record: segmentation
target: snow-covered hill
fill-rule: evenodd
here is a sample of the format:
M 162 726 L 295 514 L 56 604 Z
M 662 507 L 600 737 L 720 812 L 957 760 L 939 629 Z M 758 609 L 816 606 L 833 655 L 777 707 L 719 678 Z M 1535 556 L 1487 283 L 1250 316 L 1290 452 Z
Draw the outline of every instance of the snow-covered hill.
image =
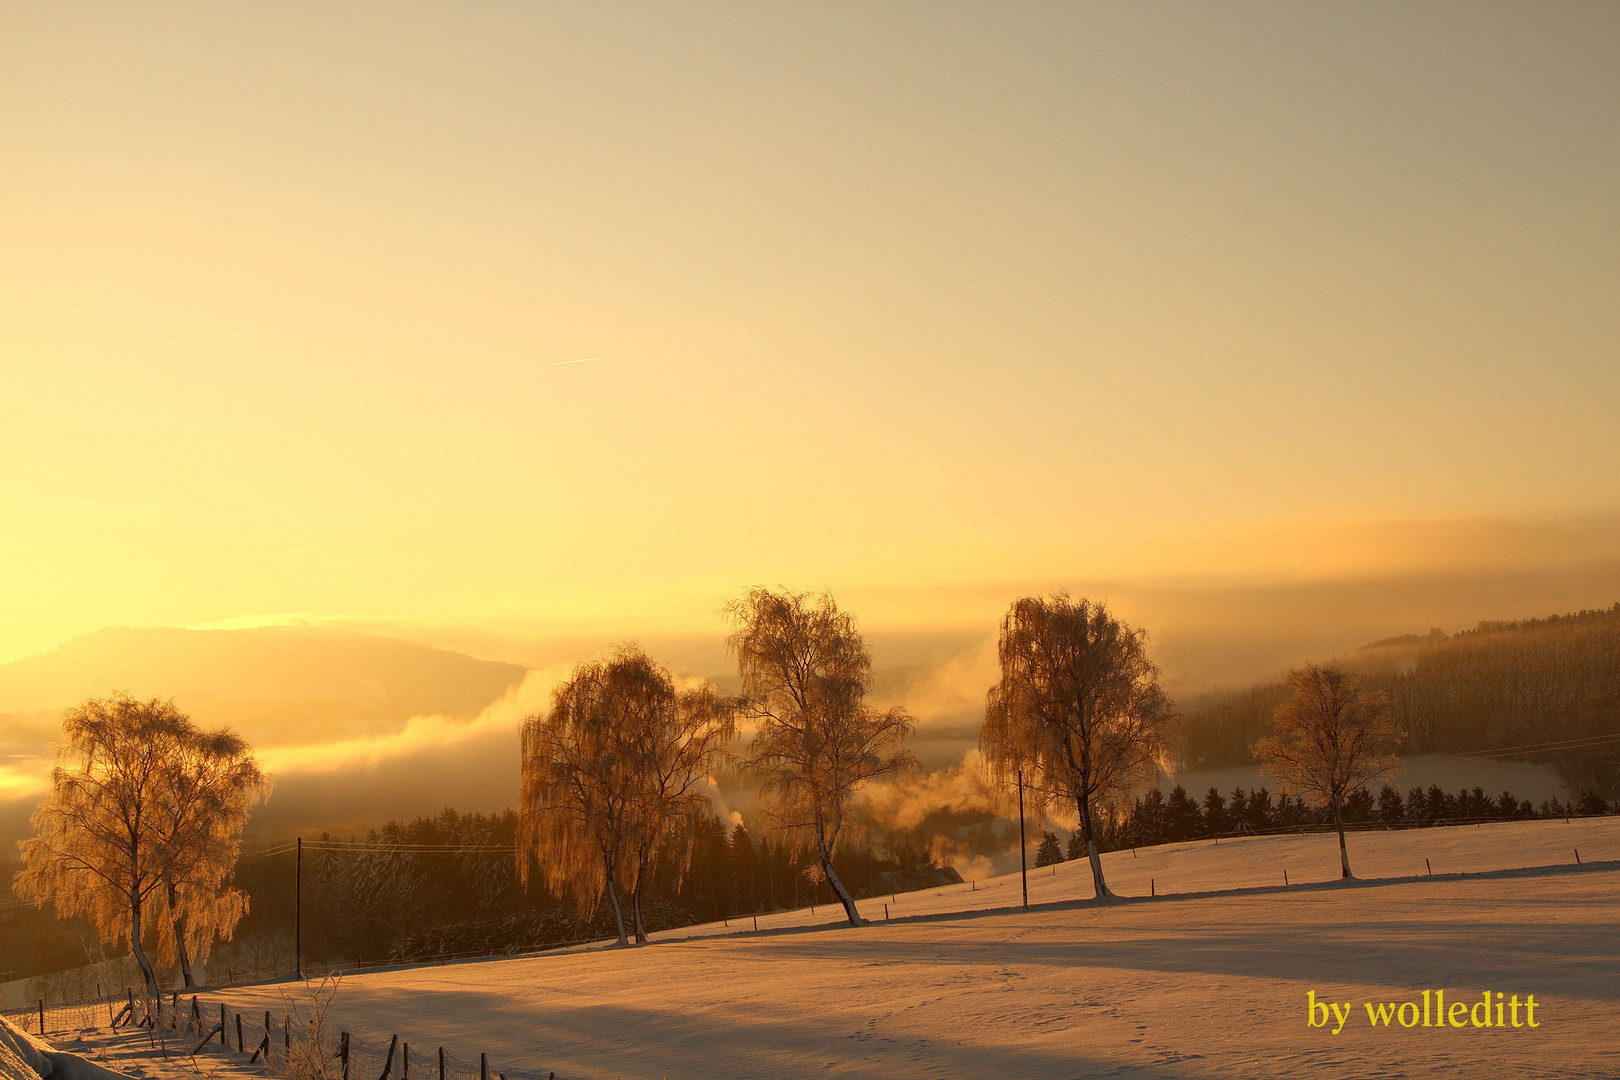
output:
M 1355 834 L 1350 855 L 1361 881 L 1340 886 L 1332 836 L 1273 837 L 1177 845 L 1108 855 L 1105 865 L 1115 891 L 1141 898 L 1097 906 L 1084 862 L 1031 873 L 1029 910 L 1021 909 L 1018 875 L 895 897 L 862 902 L 871 926 L 840 928 L 827 908 L 720 926 L 690 928 L 640 949 L 602 949 L 345 976 L 332 1013 L 341 1027 L 468 1055 L 486 1050 L 507 1069 L 566 1077 L 850 1077 L 1615 1076 L 1620 1064 L 1611 1036 L 1620 1024 L 1620 818 Z M 1537 1000 L 1536 1027 L 1371 1027 L 1364 1004 L 1421 1002 L 1423 991 L 1445 990 L 1449 1003 L 1477 1003 L 1485 990 Z M 1307 994 L 1351 1009 L 1342 1032 L 1308 1026 Z M 280 1010 L 282 987 L 229 991 L 240 1008 Z

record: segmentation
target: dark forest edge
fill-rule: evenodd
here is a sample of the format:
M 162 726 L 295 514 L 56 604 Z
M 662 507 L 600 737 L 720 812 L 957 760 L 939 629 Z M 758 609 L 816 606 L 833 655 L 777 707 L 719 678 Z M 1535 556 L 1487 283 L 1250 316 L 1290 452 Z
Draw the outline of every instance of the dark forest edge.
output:
M 1370 690 L 1386 692 L 1395 721 L 1406 734 L 1397 752 L 1402 756 L 1493 752 L 1494 757 L 1553 765 L 1571 791 L 1601 793 L 1611 800 L 1620 794 L 1620 747 L 1595 750 L 1590 747 L 1515 753 L 1509 748 L 1620 735 L 1620 602 L 1607 608 L 1519 621 L 1484 621 L 1473 629 L 1449 635 L 1440 630 L 1380 640 L 1342 658 L 1344 665 L 1360 675 Z M 1289 690 L 1281 681 L 1210 697 L 1184 704 L 1180 763 L 1183 770 L 1251 764 L 1253 743 L 1266 732 L 1274 712 Z
M 614 937 L 612 913 L 604 903 L 583 916 L 570 896 L 551 891 L 539 879 L 521 884 L 514 856 L 518 814 L 464 814 L 448 808 L 436 816 L 389 822 L 359 838 L 318 838 L 338 846 L 326 850 L 313 842 L 304 856 L 303 945 L 305 960 L 317 969 L 538 950 Z M 812 855 L 711 814 L 691 822 L 689 865 L 677 875 L 675 858 L 657 859 L 647 912 L 648 929 L 654 933 L 700 923 L 836 902 Z M 222 983 L 242 975 L 278 975 L 293 968 L 293 853 L 255 859 L 250 851 L 236 866 L 233 884 L 247 894 L 250 905 L 233 941 L 216 945 L 209 967 L 209 982 Z M 838 873 L 861 898 L 959 881 L 957 871 L 941 866 L 932 843 L 907 831 L 872 834 L 838 852 Z M 85 965 L 96 959 L 93 932 L 80 920 L 59 920 L 50 906 L 23 905 L 0 913 L 0 949 L 17 979 Z M 436 846 L 447 850 L 423 852 L 387 851 L 387 845 Z

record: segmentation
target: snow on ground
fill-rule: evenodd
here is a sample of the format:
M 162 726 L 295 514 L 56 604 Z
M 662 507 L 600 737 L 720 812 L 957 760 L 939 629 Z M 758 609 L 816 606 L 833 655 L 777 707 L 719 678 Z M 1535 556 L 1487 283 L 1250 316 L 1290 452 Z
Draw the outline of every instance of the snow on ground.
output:
M 338 1027 L 473 1057 L 485 1050 L 503 1069 L 562 1078 L 961 1077 L 1475 1076 L 1620 1077 L 1620 966 L 1620 818 L 1354 833 L 1349 854 L 1361 881 L 1340 886 L 1333 836 L 1243 838 L 1113 853 L 1103 860 L 1113 889 L 1141 899 L 1097 906 L 1084 861 L 1030 873 L 1031 910 L 1018 909 L 1019 875 L 897 896 L 884 923 L 883 898 L 861 901 L 868 927 L 837 926 L 830 908 L 750 920 L 673 932 L 640 949 L 600 949 L 347 975 L 332 1008 Z M 1488 990 L 1537 1000 L 1537 1028 L 1371 1028 L 1362 1003 L 1418 1001 L 1426 988 L 1471 1004 Z M 1341 1033 L 1307 1026 L 1308 991 L 1352 1009 Z M 281 1008 L 282 988 L 233 988 L 226 996 L 238 1008 Z
M 198 1037 L 164 1029 L 152 1030 L 142 1027 L 125 1027 L 115 1030 L 91 1027 L 79 1032 L 55 1033 L 47 1040 L 33 1035 L 24 1036 L 45 1052 L 43 1063 L 52 1080 L 265 1080 L 273 1075 L 263 1064 L 252 1064 L 244 1057 L 224 1050 L 216 1043 L 194 1055 Z
M 261 1065 L 249 1064 L 245 1058 L 219 1050 L 216 1044 L 193 1056 L 189 1053 L 199 1040 L 174 1032 L 125 1027 L 113 1032 L 103 1030 L 82 1032 L 77 1035 L 53 1036 L 50 1041 L 54 1048 L 132 1080 L 266 1080 L 272 1074 Z M 84 1080 L 113 1080 L 103 1074 L 94 1077 L 87 1075 Z

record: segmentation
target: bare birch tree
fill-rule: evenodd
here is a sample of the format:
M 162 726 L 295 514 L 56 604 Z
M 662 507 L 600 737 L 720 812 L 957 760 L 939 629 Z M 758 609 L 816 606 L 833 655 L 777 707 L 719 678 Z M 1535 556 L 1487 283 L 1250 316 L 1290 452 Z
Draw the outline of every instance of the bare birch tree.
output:
M 1145 634 L 1112 617 L 1104 604 L 1060 593 L 1049 598 L 1025 597 L 1014 602 L 1002 623 L 998 652 L 1002 678 L 988 693 L 980 746 L 993 780 L 1005 792 L 1012 790 L 1018 770 L 1023 771 L 1032 808 L 1040 815 L 1053 798 L 1062 799 L 1076 806 L 1099 900 L 1110 898 L 1096 844 L 1098 807 L 1149 778 L 1166 753 L 1174 713 L 1169 700 L 1157 684 L 1157 668 L 1145 655 Z
M 707 688 L 677 692 L 669 672 L 632 646 L 575 668 L 572 678 L 555 689 L 550 715 L 529 717 L 523 732 L 521 801 L 518 840 L 520 874 L 526 883 L 533 858 L 550 886 L 572 893 L 583 910 L 599 902 L 604 893 L 613 907 L 620 945 L 629 943 L 620 890 L 629 881 L 636 940 L 647 937 L 641 911 L 642 891 L 660 844 L 677 816 L 708 800 L 700 785 L 734 736 L 734 724 L 728 704 Z
M 1388 774 L 1398 762 L 1394 754 L 1403 734 L 1389 712 L 1387 696 L 1364 687 L 1356 677 L 1337 664 L 1307 666 L 1289 672 L 1287 680 L 1293 691 L 1277 708 L 1273 716 L 1273 734 L 1256 741 L 1253 754 L 1267 771 L 1301 792 L 1307 793 L 1331 810 L 1338 837 L 1341 860 L 1341 878 L 1351 878 L 1341 811 L 1348 795 L 1370 781 Z
M 241 832 L 251 808 L 269 794 L 270 782 L 253 757 L 246 741 L 229 730 L 201 731 L 195 729 L 176 741 L 162 797 L 156 804 L 160 889 L 158 897 L 160 911 L 159 961 L 177 963 L 186 989 L 195 985 L 191 962 L 194 956 L 205 959 L 215 941 L 230 939 L 248 904 L 244 892 L 226 885 L 240 849 Z
M 605 663 L 579 664 L 571 678 L 554 689 L 551 713 L 529 717 L 523 728 L 518 850 L 520 877 L 527 884 L 531 858 L 536 859 L 544 880 L 554 889 L 571 892 L 582 911 L 597 904 L 605 892 L 613 908 L 619 945 L 628 944 L 619 892 L 633 819 L 632 786 L 628 765 L 629 752 L 605 700 Z
M 668 671 L 639 655 L 632 662 L 647 664 L 653 691 L 646 696 L 646 721 L 637 727 L 635 739 L 643 782 L 633 852 L 632 906 L 636 941 L 647 941 L 642 900 L 657 854 L 665 849 L 677 860 L 676 873 L 683 873 L 690 858 L 691 829 L 681 827 L 709 807 L 710 800 L 705 787 L 716 767 L 729 756 L 729 747 L 735 736 L 735 701 L 721 696 L 709 684 L 677 691 Z
M 899 706 L 882 712 L 864 704 L 871 682 L 871 658 L 850 614 L 838 610 L 829 593 L 819 597 L 755 588 L 725 609 L 737 629 L 727 643 L 738 661 L 743 687 L 742 713 L 757 725 L 745 766 L 760 779 L 760 801 L 769 817 L 798 843 L 813 845 L 821 869 L 853 926 L 861 923 L 854 900 L 834 869 L 833 860 L 848 823 L 847 813 L 854 789 L 866 780 L 911 769 L 917 760 L 900 746 L 914 728 L 914 719 Z
M 223 885 L 234 863 L 242 821 L 266 783 L 243 743 L 229 732 L 202 732 L 169 702 L 117 696 L 90 700 L 65 714 L 58 758 L 74 766 L 53 769 L 51 793 L 32 816 L 34 835 L 23 843 L 23 867 L 13 883 L 18 895 L 42 903 L 50 899 L 61 914 L 86 916 L 106 945 L 128 940 L 150 994 L 158 992 L 155 972 L 143 944 L 149 911 L 159 917 L 160 940 L 167 933 L 182 947 L 206 950 L 215 935 L 228 937 L 245 907 L 245 897 Z

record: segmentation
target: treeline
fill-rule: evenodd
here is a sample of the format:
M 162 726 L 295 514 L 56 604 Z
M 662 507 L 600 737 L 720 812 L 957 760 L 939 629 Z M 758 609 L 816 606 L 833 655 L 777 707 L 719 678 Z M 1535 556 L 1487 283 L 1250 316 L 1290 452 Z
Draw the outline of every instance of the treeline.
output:
M 582 915 L 572 897 L 552 893 L 537 877 L 522 885 L 516 866 L 517 814 L 462 814 L 448 808 L 435 817 L 388 823 L 359 839 L 318 838 L 304 843 L 302 945 L 306 959 L 320 965 L 529 950 L 615 936 L 614 917 L 605 902 Z M 812 855 L 708 813 L 687 822 L 688 836 L 676 839 L 654 862 L 645 917 L 650 931 L 835 901 Z M 292 854 L 282 853 L 265 859 L 246 858 L 238 866 L 236 883 L 252 900 L 234 943 L 218 947 L 211 978 L 233 963 L 238 971 L 290 970 L 294 913 Z M 844 845 L 837 854 L 838 874 L 860 896 L 922 886 L 953 873 L 939 869 L 932 847 L 906 832 Z M 683 846 L 690 852 L 683 865 L 674 850 Z
M 1362 675 L 1370 688 L 1387 693 L 1393 715 L 1405 733 L 1402 755 L 1504 751 L 1504 756 L 1554 765 L 1573 790 L 1612 800 L 1620 795 L 1620 741 L 1593 744 L 1591 740 L 1620 735 L 1620 602 L 1610 608 L 1515 622 L 1493 621 L 1449 637 L 1441 632 L 1390 640 L 1352 654 L 1345 662 Z M 1279 682 L 1224 696 L 1187 709 L 1183 721 L 1182 767 L 1195 768 L 1251 763 L 1253 744 L 1266 730 L 1273 712 L 1288 692 Z M 1560 749 L 1548 744 L 1585 742 Z
M 1157 787 L 1134 799 L 1130 806 L 1111 819 L 1101 832 L 1099 846 L 1103 850 L 1116 850 L 1236 834 L 1254 834 L 1333 824 L 1327 808 L 1309 804 L 1285 792 L 1273 794 L 1264 786 L 1249 790 L 1239 787 L 1226 794 L 1211 786 L 1200 800 L 1178 785 L 1167 796 Z M 1494 797 L 1478 786 L 1450 794 L 1437 785 L 1410 788 L 1405 794 L 1387 783 L 1375 794 L 1365 787 L 1356 789 L 1345 799 L 1344 820 L 1351 824 L 1374 823 L 1406 827 L 1465 821 L 1528 819 L 1599 815 L 1620 809 L 1591 792 L 1568 804 L 1553 798 L 1536 805 L 1505 790 Z M 1072 859 L 1081 848 L 1077 841 L 1071 838 L 1066 855 Z

